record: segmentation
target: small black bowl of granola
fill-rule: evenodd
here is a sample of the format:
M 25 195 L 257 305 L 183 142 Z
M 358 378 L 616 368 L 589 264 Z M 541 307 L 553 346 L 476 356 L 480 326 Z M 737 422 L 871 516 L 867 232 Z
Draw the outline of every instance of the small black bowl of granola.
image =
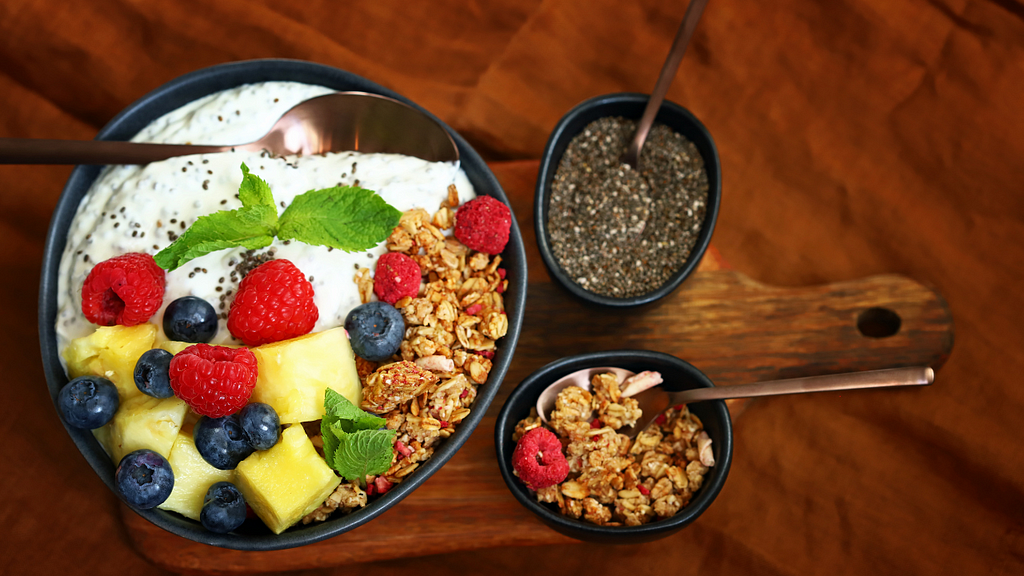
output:
M 591 393 L 571 386 L 560 393 L 558 407 L 550 414 L 547 426 L 537 418 L 535 407 L 540 393 L 556 380 L 577 371 L 597 367 L 616 367 L 636 373 L 651 371 L 659 373 L 670 391 L 713 386 L 711 381 L 693 365 L 665 353 L 640 350 L 623 350 L 582 354 L 563 358 L 541 368 L 523 381 L 511 394 L 498 415 L 495 430 L 497 457 L 503 478 L 515 498 L 555 531 L 580 540 L 616 544 L 640 543 L 663 538 L 689 525 L 708 509 L 722 489 L 732 461 L 732 428 L 728 409 L 722 400 L 672 407 L 632 441 L 616 431 L 623 425 L 620 415 L 636 409 L 629 398 L 620 397 L 620 383 L 616 377 L 594 376 Z M 543 436 L 558 436 L 569 472 L 562 481 L 535 491 L 528 487 L 512 463 L 518 440 L 538 428 L 544 428 Z M 552 461 L 542 457 L 543 465 Z

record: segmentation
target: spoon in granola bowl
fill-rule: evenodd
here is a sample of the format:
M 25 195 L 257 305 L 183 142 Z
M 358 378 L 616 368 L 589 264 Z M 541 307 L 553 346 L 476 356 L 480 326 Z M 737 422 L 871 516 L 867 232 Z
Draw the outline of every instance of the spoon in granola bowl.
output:
M 0 138 L 0 164 L 145 164 L 177 156 L 234 151 L 267 151 L 276 156 L 349 151 L 404 154 L 432 162 L 459 162 L 459 152 L 454 140 L 438 122 L 425 113 L 400 101 L 380 95 L 361 92 L 337 92 L 305 100 L 285 112 L 261 139 L 249 143 L 217 146 L 182 144 L 162 144 L 93 140 L 61 140 Z
M 779 380 L 727 386 L 719 386 L 672 392 L 658 386 L 662 381 L 660 373 L 647 371 L 638 374 L 624 369 L 608 367 L 599 367 L 580 370 L 561 378 L 543 390 L 536 404 L 537 412 L 543 422 L 548 423 L 548 415 L 554 409 L 559 392 L 570 386 L 576 386 L 589 391 L 592 377 L 596 375 L 611 372 L 619 379 L 623 397 L 631 397 L 636 400 L 643 415 L 631 426 L 621 428 L 618 432 L 633 439 L 669 407 L 709 400 L 719 400 L 817 392 L 889 387 L 930 385 L 934 380 L 934 371 L 928 367 L 899 368 Z

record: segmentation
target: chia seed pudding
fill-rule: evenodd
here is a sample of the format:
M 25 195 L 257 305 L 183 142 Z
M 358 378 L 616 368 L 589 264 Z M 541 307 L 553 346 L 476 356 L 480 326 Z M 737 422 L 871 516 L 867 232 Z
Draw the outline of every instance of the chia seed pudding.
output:
M 553 179 L 548 209 L 547 230 L 555 259 L 566 274 L 583 289 L 604 296 L 619 298 L 637 297 L 657 289 L 684 265 L 694 247 L 705 218 L 709 187 L 704 161 L 694 143 L 659 122 L 653 126 L 641 152 L 640 170 L 636 171 L 620 161 L 635 130 L 635 121 L 619 117 L 605 117 L 590 123 L 568 145 Z

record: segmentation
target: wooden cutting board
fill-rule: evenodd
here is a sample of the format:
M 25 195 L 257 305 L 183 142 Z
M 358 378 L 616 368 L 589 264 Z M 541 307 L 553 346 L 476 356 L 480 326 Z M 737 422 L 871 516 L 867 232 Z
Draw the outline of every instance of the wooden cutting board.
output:
M 532 219 L 532 202 L 538 161 L 492 163 L 491 167 L 509 196 L 526 244 L 530 280 L 523 331 L 510 370 L 486 418 L 455 457 L 409 497 L 367 525 L 324 542 L 300 548 L 268 552 L 243 552 L 210 547 L 169 534 L 122 506 L 127 535 L 139 552 L 155 564 L 172 571 L 201 573 L 214 567 L 217 573 L 287 571 L 500 546 L 517 546 L 574 542 L 545 527 L 513 498 L 500 477 L 493 447 L 494 418 L 511 389 L 533 371 L 562 356 L 589 351 L 631 348 L 659 350 L 685 359 L 706 373 L 718 386 L 782 378 L 915 365 L 942 366 L 953 346 L 952 314 L 943 298 L 934 290 L 900 275 L 885 275 L 821 286 L 790 288 L 768 287 L 728 268 L 712 245 L 695 273 L 670 296 L 639 310 L 613 311 L 586 306 L 552 283 L 537 252 Z M 899 330 L 889 337 L 867 337 L 858 327 L 883 333 L 894 330 L 898 316 Z M 734 420 L 747 405 L 746 401 L 729 401 Z

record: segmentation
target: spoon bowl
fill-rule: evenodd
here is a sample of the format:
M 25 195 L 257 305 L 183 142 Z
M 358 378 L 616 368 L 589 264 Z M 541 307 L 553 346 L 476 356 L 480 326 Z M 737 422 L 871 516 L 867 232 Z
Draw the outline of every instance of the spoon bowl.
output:
M 265 136 L 253 142 L 224 145 L 177 145 L 93 140 L 85 141 L 0 138 L 0 164 L 144 164 L 178 156 L 239 150 L 248 151 L 267 151 L 275 156 L 324 154 L 329 152 L 356 151 L 366 153 L 391 153 L 417 157 L 430 162 L 459 162 L 459 150 L 450 134 L 432 117 L 398 100 L 377 94 L 349 91 L 322 95 L 299 103 L 281 116 Z

